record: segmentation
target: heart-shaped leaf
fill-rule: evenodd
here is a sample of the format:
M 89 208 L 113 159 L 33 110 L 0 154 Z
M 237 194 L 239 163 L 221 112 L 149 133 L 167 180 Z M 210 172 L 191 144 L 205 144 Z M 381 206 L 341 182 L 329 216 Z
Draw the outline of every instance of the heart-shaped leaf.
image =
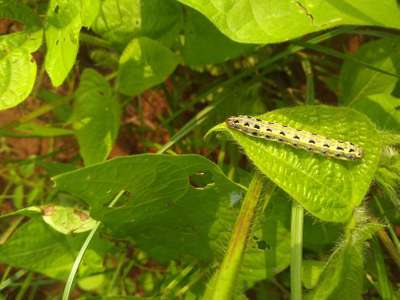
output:
M 365 115 L 348 108 L 339 108 L 324 106 L 304 106 L 300 107 L 280 109 L 258 116 L 261 119 L 281 123 L 295 128 L 317 133 L 330 138 L 352 142 L 362 147 L 364 151 L 364 157 L 358 161 L 342 161 L 310 153 L 303 150 L 293 148 L 287 145 L 248 136 L 238 131 L 228 128 L 224 123 L 216 126 L 210 132 L 222 131 L 230 135 L 242 148 L 258 169 L 262 172 L 314 215 L 325 221 L 342 222 L 346 221 L 351 214 L 353 209 L 360 204 L 368 189 L 379 161 L 381 149 L 381 139 L 375 127 Z

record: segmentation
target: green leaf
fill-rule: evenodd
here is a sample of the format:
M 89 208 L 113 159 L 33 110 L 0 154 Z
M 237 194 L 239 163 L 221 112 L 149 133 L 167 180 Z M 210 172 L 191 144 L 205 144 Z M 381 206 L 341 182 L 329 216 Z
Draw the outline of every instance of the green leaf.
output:
M 201 156 L 195 155 L 187 155 L 173 156 L 144 154 L 128 157 L 122 157 L 55 177 L 54 180 L 58 189 L 79 197 L 91 207 L 91 216 L 103 222 L 105 226 L 112 230 L 113 236 L 117 237 L 132 238 L 138 247 L 144 250 L 155 259 L 164 262 L 174 259 L 179 259 L 183 256 L 190 255 L 202 260 L 209 260 L 216 252 L 224 251 L 224 245 L 227 241 L 237 212 L 237 208 L 232 207 L 234 201 L 243 194 L 243 189 L 227 179 L 220 169 L 214 164 Z M 116 207 L 110 208 L 106 205 L 122 190 L 126 191 L 125 197 L 117 202 Z M 204 176 L 204 180 L 198 180 Z
M 367 223 L 363 222 L 354 228 L 341 243 L 330 258 L 321 275 L 317 286 L 305 299 L 312 300 L 336 299 L 347 300 L 362 299 L 364 272 L 364 250 L 366 246 L 366 241 L 371 238 L 376 231 L 383 226 L 376 223 Z
M 303 284 L 305 288 L 310 289 L 314 288 L 318 282 L 320 276 L 326 263 L 326 262 L 322 261 L 312 260 L 307 259 L 302 261 L 302 278 Z
M 87 211 L 80 209 L 76 207 L 68 206 L 64 206 L 52 204 L 46 204 L 48 205 L 36 206 L 32 206 L 24 208 L 8 214 L 2 215 L 1 218 L 6 217 L 18 215 L 33 217 L 41 216 L 44 222 L 57 231 L 64 234 L 73 234 L 85 232 L 90 230 L 94 228 L 96 224 L 96 221 L 90 217 Z
M 179 61 L 177 55 L 157 41 L 156 41 L 143 37 L 131 41 L 124 51 L 120 58 L 118 73 L 118 87 L 121 92 L 127 95 L 131 96 L 139 94 L 147 89 L 156 85 L 162 82 L 173 72 Z
M 190 65 L 211 64 L 220 63 L 238 56 L 255 47 L 255 45 L 242 44 L 232 41 L 224 35 L 206 18 L 195 10 L 187 9 L 185 17 L 185 26 L 184 24 L 185 34 L 184 45 L 182 49 L 182 53 L 186 64 Z
M 41 31 L 35 32 L 21 32 L 0 36 L 0 75 L 1 79 L 0 84 L 0 110 L 8 109 L 17 105 L 26 99 L 32 90 L 36 77 L 37 68 L 36 63 L 31 54 L 39 48 L 41 43 L 42 35 Z
M 237 1 L 225 0 L 178 0 L 181 2 L 199 11 L 208 18 L 226 35 L 233 40 L 245 43 L 276 43 L 285 41 L 313 32 L 345 24 L 375 25 L 379 26 L 400 28 L 400 12 L 396 0 L 383 0 L 379 2 L 372 0 L 311 1 L 283 1 L 279 0 L 263 1 L 253 1 L 241 0 Z
M 353 106 L 357 110 L 362 112 L 368 116 L 371 120 L 375 122 L 380 129 L 385 129 L 390 131 L 395 130 L 400 130 L 400 98 L 393 97 L 391 94 L 376 94 L 368 96 L 365 100 L 356 102 Z
M 100 8 L 100 0 L 80 0 L 81 2 L 81 14 L 82 26 L 88 27 L 88 28 L 92 25 L 96 18 L 99 12 Z
M 0 19 L 9 19 L 16 20 L 22 23 L 26 26 L 25 31 L 37 31 L 40 24 L 40 20 L 38 15 L 27 5 L 20 3 L 16 1 L 2 1 L 0 4 Z
M 18 229 L 8 241 L 0 247 L 0 262 L 16 267 L 32 271 L 41 273 L 53 278 L 63 279 L 67 277 L 73 262 L 85 238 L 85 234 L 80 234 L 72 236 L 67 236 L 57 232 L 43 222 L 38 219 L 34 219 L 18 228 Z M 97 240 L 88 250 L 84 258 L 84 262 L 80 269 L 80 274 L 83 276 L 103 271 L 102 258 L 104 254 L 108 251 L 110 247 L 108 243 Z
M 45 33 L 47 48 L 45 59 L 45 68 L 50 78 L 53 85 L 57 86 L 61 85 L 74 65 L 78 51 L 79 45 L 79 34 L 82 25 L 81 18 L 81 9 L 80 2 L 72 0 L 51 0 L 47 14 L 47 23 L 45 29 Z
M 61 233 L 66 234 L 73 234 L 85 232 L 90 230 L 94 228 L 96 224 L 96 221 L 90 217 L 87 211 L 81 210 L 74 207 L 61 206 L 50 204 L 42 207 L 41 208 L 43 215 L 42 217 L 45 222 L 55 230 Z
M 121 109 L 119 103 L 108 82 L 102 75 L 91 69 L 85 69 L 81 76 L 80 85 L 76 93 L 76 97 L 73 116 L 73 124 L 80 147 L 80 153 L 83 158 L 86 165 L 100 162 L 106 159 L 112 148 L 118 133 L 120 122 Z
M 171 0 L 106 0 L 102 2 L 100 13 L 93 26 L 94 31 L 120 48 L 124 48 L 133 38 L 144 36 L 161 41 L 168 45 L 176 38 L 181 28 L 181 9 L 175 1 Z
M 364 151 L 364 157 L 359 161 L 341 161 L 314 154 L 279 143 L 250 137 L 238 131 L 230 129 L 224 123 L 216 126 L 210 132 L 221 131 L 232 137 L 244 150 L 256 167 L 292 197 L 299 202 L 312 214 L 325 221 L 342 222 L 349 218 L 354 208 L 360 204 L 366 193 L 372 180 L 380 158 L 381 148 L 381 140 L 375 127 L 363 114 L 348 108 L 339 108 L 324 106 L 304 106 L 292 108 L 280 109 L 258 116 L 264 120 L 281 123 L 291 127 L 317 133 L 334 139 L 349 141 L 361 146 Z
M 372 70 L 354 62 L 346 60 L 342 68 L 339 81 L 341 94 L 339 100 L 344 105 L 353 106 L 357 106 L 358 102 L 362 102 L 372 95 L 381 94 L 390 94 L 393 90 L 398 80 L 397 78 Z M 365 44 L 358 50 L 354 56 L 355 59 L 362 61 L 385 71 L 392 73 L 397 73 L 400 65 L 400 39 L 391 39 L 387 38 L 374 41 Z

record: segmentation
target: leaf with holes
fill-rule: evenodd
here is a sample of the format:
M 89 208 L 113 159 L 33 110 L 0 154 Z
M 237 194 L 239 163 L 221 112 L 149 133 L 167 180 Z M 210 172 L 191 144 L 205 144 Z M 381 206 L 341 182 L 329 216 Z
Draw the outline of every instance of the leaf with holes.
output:
M 79 45 L 79 34 L 82 26 L 81 17 L 81 7 L 79 1 L 67 0 L 51 0 L 49 6 L 47 14 L 47 23 L 45 29 L 45 34 L 47 49 L 45 60 L 45 68 L 54 86 L 58 86 L 61 85 L 74 65 L 78 51 Z
M 273 0 L 267 1 L 255 1 L 241 0 L 237 1 L 225 0 L 178 0 L 181 2 L 199 11 L 212 21 L 222 32 L 233 40 L 245 43 L 274 43 L 286 41 L 312 32 L 346 24 L 370 25 L 400 28 L 400 12 L 396 0 L 383 0 L 378 2 L 373 0 L 309 1 L 300 0 L 292 1 Z
M 58 189 L 71 194 L 85 201 L 91 208 L 90 215 L 94 218 L 102 221 L 112 232 L 115 237 L 129 237 L 133 239 L 139 248 L 144 250 L 157 260 L 165 262 L 174 259 L 180 258 L 184 255 L 190 255 L 202 260 L 209 260 L 227 242 L 238 208 L 231 205 L 243 194 L 243 189 L 227 179 L 220 169 L 214 164 L 201 156 L 195 155 L 186 155 L 174 156 L 145 154 L 118 158 L 106 162 L 57 176 L 54 180 Z M 127 194 L 112 208 L 107 208 L 108 204 L 120 190 L 125 190 Z
M 309 211 L 316 216 L 326 221 L 343 222 L 347 220 L 355 207 L 361 203 L 369 187 L 378 164 L 381 151 L 381 141 L 376 129 L 366 116 L 352 109 L 323 106 L 306 106 L 301 107 L 281 109 L 269 112 L 257 117 L 263 120 L 275 122 L 311 132 L 337 140 L 343 140 L 352 142 L 362 147 L 364 151 L 364 157 L 359 161 L 341 161 L 317 155 L 279 143 L 251 137 L 236 130 L 227 128 L 225 123 L 216 126 L 210 132 L 223 132 L 234 139 L 244 150 L 247 156 L 252 160 L 256 167 Z

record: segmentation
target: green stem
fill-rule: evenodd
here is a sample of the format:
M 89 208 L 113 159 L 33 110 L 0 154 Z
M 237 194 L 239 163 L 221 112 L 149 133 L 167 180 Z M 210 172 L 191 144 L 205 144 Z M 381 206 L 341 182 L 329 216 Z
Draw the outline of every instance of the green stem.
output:
M 80 42 L 86 43 L 94 46 L 101 47 L 105 48 L 112 49 L 111 44 L 107 41 L 96 36 L 91 35 L 84 32 L 81 32 L 79 36 Z
M 293 200 L 292 205 L 291 228 L 291 265 L 290 269 L 291 273 L 291 300 L 301 300 L 302 298 L 302 259 L 303 237 L 303 224 L 304 210 L 302 206 Z
M 262 189 L 264 181 L 264 175 L 256 173 L 251 180 L 248 190 L 244 199 L 232 233 L 231 239 L 229 243 L 228 248 L 216 278 L 215 287 L 211 293 L 211 299 L 216 300 L 222 300 L 231 299 L 242 258 L 251 228 L 252 220 L 255 215 L 258 202 Z
M 62 300 L 68 300 L 70 295 L 77 272 L 84 255 L 90 243 L 97 231 L 101 224 L 101 223 L 102 222 L 98 221 L 93 229 L 91 230 L 82 246 L 74 262 L 68 277 L 64 290 L 62 298 Z M 123 194 L 126 191 L 122 190 L 121 190 L 111 202 L 108 206 L 109 207 L 113 207 L 115 204 Z

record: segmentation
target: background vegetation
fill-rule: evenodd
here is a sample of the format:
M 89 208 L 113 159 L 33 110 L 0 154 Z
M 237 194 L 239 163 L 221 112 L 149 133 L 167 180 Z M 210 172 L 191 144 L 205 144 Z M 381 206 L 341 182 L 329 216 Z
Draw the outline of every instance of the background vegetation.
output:
M 399 277 L 400 259 L 398 186 L 400 177 L 400 87 L 399 83 L 400 51 L 400 8 L 396 0 L 263 1 L 195 0 L 0 0 L 0 210 L 0 290 L 2 299 L 287 299 L 395 299 L 400 296 Z M 229 115 L 249 114 L 334 138 L 358 143 L 364 150 L 364 158 L 357 162 L 330 159 L 284 145 L 254 139 L 227 128 L 223 122 Z

